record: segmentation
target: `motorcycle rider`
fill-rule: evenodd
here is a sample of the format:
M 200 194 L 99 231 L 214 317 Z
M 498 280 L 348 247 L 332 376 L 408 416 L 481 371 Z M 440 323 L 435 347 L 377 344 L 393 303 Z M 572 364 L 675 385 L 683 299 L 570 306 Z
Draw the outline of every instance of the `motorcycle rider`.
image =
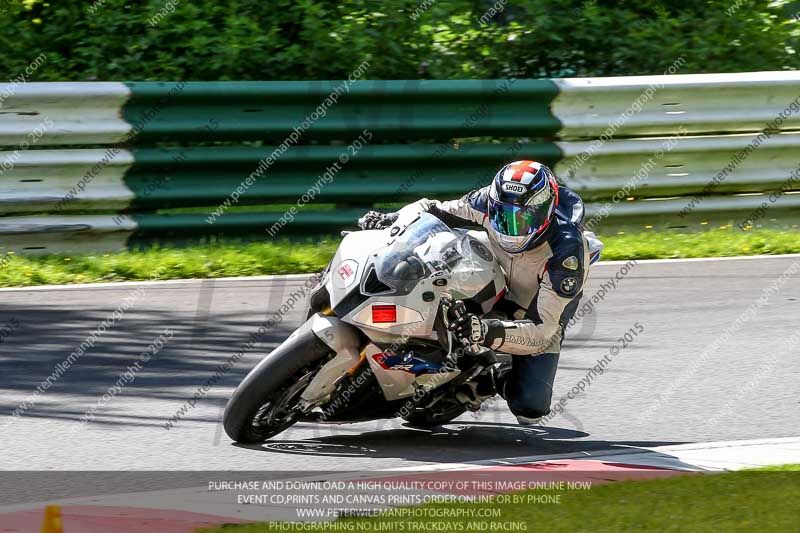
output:
M 481 226 L 486 229 L 492 249 L 504 272 L 507 290 L 491 312 L 481 317 L 465 311 L 449 325 L 457 338 L 512 355 L 511 367 L 490 374 L 491 379 L 480 381 L 472 391 L 472 400 L 479 405 L 482 399 L 498 393 L 506 400 L 510 409 L 522 424 L 532 424 L 549 413 L 553 387 L 565 327 L 578 307 L 589 266 L 599 258 L 602 243 L 590 232 L 582 229 L 584 210 L 582 201 L 576 193 L 558 184 L 553 173 L 546 165 L 530 160 L 511 162 L 501 168 L 488 186 L 469 192 L 459 200 L 441 201 L 422 199 L 400 209 L 431 213 L 450 227 Z M 361 229 L 377 229 L 391 226 L 401 213 L 381 213 L 371 210 L 358 221 Z

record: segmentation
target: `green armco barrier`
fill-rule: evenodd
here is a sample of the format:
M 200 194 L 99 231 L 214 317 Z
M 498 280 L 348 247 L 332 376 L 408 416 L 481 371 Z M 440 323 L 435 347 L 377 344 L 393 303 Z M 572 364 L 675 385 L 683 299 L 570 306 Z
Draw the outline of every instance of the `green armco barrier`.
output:
M 356 81 L 282 82 L 206 82 L 178 83 L 154 82 L 126 83 L 131 95 L 121 111 L 124 119 L 131 124 L 141 126 L 136 142 L 195 140 L 233 140 L 284 139 L 296 131 L 306 140 L 346 139 L 357 136 L 362 129 L 369 129 L 376 137 L 385 139 L 527 136 L 551 137 L 557 133 L 562 124 L 551 114 L 550 105 L 559 92 L 555 83 L 549 80 L 509 79 L 505 80 L 421 81 Z
M 293 136 L 291 143 L 351 139 L 366 127 L 378 140 L 419 140 L 486 137 L 521 137 L 561 140 L 656 137 L 677 132 L 679 125 L 689 134 L 755 133 L 769 128 L 778 131 L 800 131 L 799 71 L 559 79 L 454 80 L 267 82 L 87 82 L 0 84 L 4 95 L 0 146 L 15 146 L 25 142 L 42 146 L 67 145 L 147 145 L 156 142 L 207 141 L 264 141 L 275 144 Z
M 131 217 L 137 225 L 132 240 L 154 241 L 163 240 L 167 242 L 178 238 L 191 239 L 201 238 L 209 234 L 209 226 L 206 220 L 206 215 L 198 214 L 154 215 L 142 214 Z M 352 208 L 301 211 L 294 216 L 296 224 L 283 225 L 280 233 L 323 234 L 335 233 L 341 230 L 357 230 L 356 221 L 364 213 L 364 209 Z M 214 224 L 213 235 L 218 236 L 259 238 L 269 239 L 268 230 L 287 216 L 284 211 L 253 213 L 232 213 L 221 218 L 218 223 Z
M 586 202 L 586 212 L 600 226 L 677 228 L 746 222 L 750 213 L 757 213 L 758 224 L 796 223 L 800 214 L 800 71 L 532 80 L 237 82 L 100 82 L 0 84 L 3 111 L 0 124 L 0 248 L 21 253 L 112 251 L 154 242 L 165 244 L 222 237 L 256 239 L 351 229 L 359 215 L 373 205 L 403 203 L 422 197 L 448 199 L 485 184 L 505 162 L 531 158 L 551 165 L 562 183 L 579 192 Z M 267 231 L 280 222 L 277 233 Z
M 351 156 L 345 146 L 307 146 L 291 148 L 275 161 L 265 176 L 255 181 L 238 199 L 239 205 L 285 202 L 294 203 L 307 191 L 312 191 L 316 202 L 369 205 L 380 198 L 382 202 L 404 201 L 425 196 L 436 198 L 448 198 L 462 195 L 468 189 L 483 186 L 505 162 L 516 159 L 537 159 L 553 165 L 561 158 L 561 150 L 551 142 L 525 144 L 434 144 L 366 146 Z M 225 200 L 275 148 L 232 148 L 176 149 L 133 149 L 134 164 L 127 171 L 124 181 L 135 197 L 130 209 L 139 210 L 146 209 L 216 205 Z M 323 183 L 316 193 L 313 186 L 329 169 L 334 176 L 329 183 Z M 345 164 L 339 160 L 347 156 Z

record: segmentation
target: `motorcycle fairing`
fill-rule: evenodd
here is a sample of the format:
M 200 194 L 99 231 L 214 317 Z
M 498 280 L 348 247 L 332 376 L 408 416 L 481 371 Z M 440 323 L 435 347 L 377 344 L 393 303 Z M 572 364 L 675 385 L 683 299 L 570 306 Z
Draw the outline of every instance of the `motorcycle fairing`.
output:
M 428 391 L 440 386 L 453 379 L 460 374 L 460 369 L 440 365 L 436 372 L 423 372 L 419 374 L 409 371 L 408 364 L 402 362 L 403 355 L 388 355 L 382 350 L 373 344 L 369 344 L 365 350 L 367 361 L 379 384 L 387 401 L 391 401 L 399 399 L 412 397 L 420 391 Z
M 366 350 L 366 359 L 388 401 L 409 397 L 422 388 L 427 390 L 440 386 L 460 374 L 457 369 L 438 368 L 418 362 L 381 365 L 370 356 L 385 352 L 379 346 L 391 346 L 390 353 L 403 357 L 403 347 L 414 340 L 439 340 L 439 333 L 434 329 L 442 297 L 471 300 L 484 312 L 489 310 L 505 287 L 505 280 L 502 270 L 488 247 L 488 239 L 484 232 L 450 229 L 428 212 L 401 216 L 390 229 L 354 232 L 345 236 L 321 281 L 329 295 L 331 308 L 341 322 L 356 328 L 371 341 Z M 393 321 L 373 320 L 373 306 L 391 306 L 395 311 Z

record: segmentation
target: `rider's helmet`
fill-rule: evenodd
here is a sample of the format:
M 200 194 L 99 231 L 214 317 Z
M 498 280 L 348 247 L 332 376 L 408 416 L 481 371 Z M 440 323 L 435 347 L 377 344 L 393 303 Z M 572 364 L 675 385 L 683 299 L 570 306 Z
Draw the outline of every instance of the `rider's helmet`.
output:
M 511 253 L 517 253 L 534 247 L 544 236 L 546 230 L 552 221 L 558 200 L 558 187 L 554 174 L 546 165 L 530 160 L 512 162 L 499 170 L 489 188 L 488 201 L 488 215 L 492 232 L 503 249 Z

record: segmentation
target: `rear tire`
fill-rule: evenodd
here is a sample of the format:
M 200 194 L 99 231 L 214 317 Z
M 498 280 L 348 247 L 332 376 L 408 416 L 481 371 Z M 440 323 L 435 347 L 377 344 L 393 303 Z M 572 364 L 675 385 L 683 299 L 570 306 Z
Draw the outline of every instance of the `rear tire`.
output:
M 307 322 L 296 334 L 270 353 L 247 375 L 234 392 L 226 407 L 223 421 L 224 429 L 229 437 L 238 443 L 260 443 L 284 431 L 298 420 L 300 413 L 294 409 L 301 395 L 313 377 L 333 352 L 312 332 Z
M 417 410 L 403 417 L 410 425 L 422 428 L 430 428 L 442 425 L 450 422 L 466 412 L 466 408 L 462 405 L 454 400 L 443 399 L 442 402 L 448 402 L 447 405 L 442 405 L 438 410 L 439 404 L 434 405 L 434 409 Z

